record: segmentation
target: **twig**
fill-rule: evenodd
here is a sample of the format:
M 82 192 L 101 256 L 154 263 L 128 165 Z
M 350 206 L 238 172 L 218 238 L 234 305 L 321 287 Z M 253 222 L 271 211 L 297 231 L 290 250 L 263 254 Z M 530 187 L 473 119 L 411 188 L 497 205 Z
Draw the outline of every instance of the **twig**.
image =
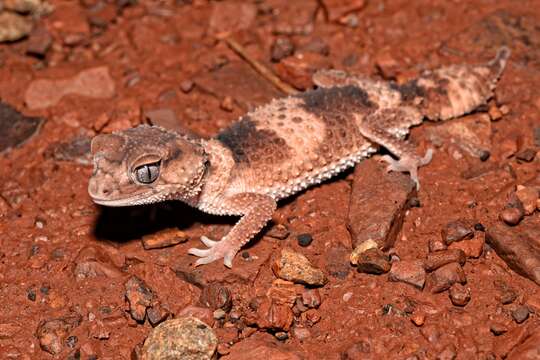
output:
M 279 90 L 284 93 L 289 95 L 293 95 L 299 93 L 298 91 L 278 78 L 277 76 L 266 67 L 258 61 L 248 55 L 244 47 L 234 40 L 228 37 L 224 37 L 219 39 L 224 41 L 228 46 L 244 60 L 256 71 L 267 80 L 271 83 Z

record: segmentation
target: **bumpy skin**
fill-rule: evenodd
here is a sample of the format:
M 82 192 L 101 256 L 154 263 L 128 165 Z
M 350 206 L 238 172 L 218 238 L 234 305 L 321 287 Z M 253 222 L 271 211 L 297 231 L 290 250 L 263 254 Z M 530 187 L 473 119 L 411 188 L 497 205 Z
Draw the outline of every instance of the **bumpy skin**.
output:
M 226 266 L 231 267 L 235 254 L 270 220 L 279 200 L 328 179 L 374 153 L 381 144 L 399 158 L 383 157 L 389 164 L 388 170 L 409 172 L 418 186 L 417 169 L 431 160 L 431 149 L 422 157 L 417 156 L 414 147 L 404 139 L 412 126 L 420 124 L 424 118 L 436 121 L 449 119 L 470 112 L 490 98 L 509 56 L 509 50 L 503 47 L 492 61 L 484 65 L 455 65 L 428 72 L 404 84 L 382 82 L 333 70 L 318 71 L 313 78 L 319 89 L 276 100 L 246 115 L 212 139 L 208 140 L 178 134 L 158 127 L 142 126 L 113 134 L 97 136 L 92 143 L 95 167 L 89 186 L 89 193 L 96 203 L 111 206 L 123 206 L 150 203 L 176 198 L 211 214 L 243 216 L 223 239 L 216 241 L 201 237 L 208 249 L 190 249 L 189 253 L 200 257 L 195 264 L 204 264 L 223 258 Z

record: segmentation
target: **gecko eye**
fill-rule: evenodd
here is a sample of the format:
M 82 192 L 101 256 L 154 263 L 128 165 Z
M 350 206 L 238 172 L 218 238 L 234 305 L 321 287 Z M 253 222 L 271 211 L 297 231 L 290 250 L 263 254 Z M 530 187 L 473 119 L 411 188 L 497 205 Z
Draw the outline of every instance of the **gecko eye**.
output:
M 157 162 L 144 164 L 139 166 L 134 169 L 134 174 L 137 182 L 144 184 L 150 184 L 156 181 L 159 175 L 160 167 L 160 161 Z

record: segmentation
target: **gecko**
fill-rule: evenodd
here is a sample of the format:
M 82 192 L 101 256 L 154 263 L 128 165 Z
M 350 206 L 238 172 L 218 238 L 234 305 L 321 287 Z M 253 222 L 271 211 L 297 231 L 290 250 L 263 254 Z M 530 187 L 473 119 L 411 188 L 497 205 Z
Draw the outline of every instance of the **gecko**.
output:
M 316 88 L 299 94 L 277 99 L 248 113 L 208 140 L 192 134 L 182 134 L 155 126 L 143 125 L 114 133 L 97 135 L 91 142 L 94 169 L 88 185 L 89 195 L 95 203 L 107 206 L 128 206 L 154 203 L 169 200 L 179 200 L 209 214 L 240 216 L 239 220 L 219 242 L 202 235 L 201 240 L 206 248 L 190 248 L 187 253 L 197 256 L 196 265 L 206 264 L 221 259 L 230 268 L 238 251 L 264 228 L 278 206 L 278 201 L 329 179 L 375 153 L 382 146 L 395 156 L 383 155 L 381 159 L 388 163 L 388 171 L 407 172 L 419 188 L 418 169 L 431 161 L 433 150 L 429 148 L 423 156 L 417 155 L 414 145 L 406 138 L 411 128 L 425 121 L 443 121 L 467 114 L 488 101 L 492 96 L 510 55 L 510 49 L 502 47 L 491 61 L 481 64 L 451 65 L 423 72 L 415 78 L 403 83 L 378 80 L 337 70 L 319 70 L 312 76 Z

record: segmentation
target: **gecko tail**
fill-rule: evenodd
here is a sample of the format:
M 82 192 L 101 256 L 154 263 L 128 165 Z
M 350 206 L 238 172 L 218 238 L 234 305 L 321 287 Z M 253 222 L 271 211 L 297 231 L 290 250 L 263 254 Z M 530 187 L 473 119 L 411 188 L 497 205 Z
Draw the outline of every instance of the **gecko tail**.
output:
M 509 59 L 511 55 L 511 50 L 507 46 L 503 46 L 498 49 L 496 56 L 487 64 L 491 70 L 494 78 L 499 78 L 504 70 Z

